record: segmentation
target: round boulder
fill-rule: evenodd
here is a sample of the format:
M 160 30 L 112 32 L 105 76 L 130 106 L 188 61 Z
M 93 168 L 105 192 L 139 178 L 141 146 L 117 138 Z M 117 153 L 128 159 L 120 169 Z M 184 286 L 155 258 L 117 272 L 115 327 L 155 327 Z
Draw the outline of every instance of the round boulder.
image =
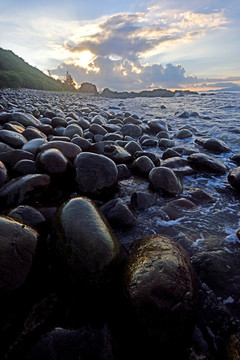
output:
M 148 236 L 139 241 L 129 258 L 127 262 L 124 274 L 124 292 L 129 303 L 138 325 L 138 330 L 144 332 L 148 341 L 162 351 L 167 349 L 169 353 L 179 350 L 189 340 L 194 322 L 196 290 L 195 280 L 194 275 L 190 261 L 184 250 L 170 238 L 166 236 L 157 234 Z
M 212 157 L 202 153 L 192 153 L 188 158 L 189 163 L 191 167 L 195 170 L 199 172 L 203 172 L 219 174 L 225 174 L 227 170 L 227 166 L 220 161 Z
M 142 129 L 139 125 L 131 124 L 124 124 L 121 129 L 121 133 L 125 136 L 129 136 L 133 138 L 137 138 L 141 136 L 142 134 Z
M 26 205 L 21 205 L 11 210 L 8 214 L 8 216 L 15 220 L 23 223 L 29 226 L 36 228 L 41 225 L 45 222 L 45 219 L 41 213 L 36 209 L 30 206 Z
M 240 191 L 240 166 L 232 170 L 228 176 L 228 181 L 231 186 L 235 189 L 239 191 Z
M 137 221 L 137 220 L 129 208 L 126 202 L 120 198 L 111 200 L 105 204 L 100 208 L 101 211 L 107 219 L 112 226 L 120 227 L 130 227 L 135 225 Z
M 221 140 L 213 138 L 212 138 L 205 140 L 204 147 L 205 149 L 215 153 L 230 152 L 231 150 L 227 145 L 226 143 Z
M 48 149 L 39 153 L 36 159 L 37 168 L 41 171 L 47 174 L 52 175 L 58 175 L 65 174 L 67 171 L 69 164 L 68 160 L 66 158 L 62 153 L 60 150 L 51 148 L 53 149 Z
M 151 170 L 149 174 L 149 179 L 151 184 L 156 191 L 166 193 L 171 195 L 180 194 L 183 190 L 181 182 L 179 178 L 175 175 L 174 171 L 166 167 L 160 166 L 162 167 L 156 167 Z
M 117 185 L 118 171 L 116 165 L 113 161 L 106 156 L 92 153 L 87 153 L 83 152 L 78 155 L 75 160 L 76 172 L 76 178 L 79 190 L 84 193 L 93 193 L 97 195 L 107 192 L 115 187 L 116 183 Z
M 179 130 L 176 134 L 176 138 L 180 139 L 184 139 L 187 138 L 192 137 L 192 132 L 188 129 L 183 129 Z
M 1 237 L 0 248 L 0 292 L 6 292 L 17 289 L 24 284 L 30 271 L 38 240 L 38 233 L 29 227 L 13 220 L 12 219 L 0 216 Z
M 132 165 L 132 170 L 138 174 L 142 176 L 148 176 L 149 173 L 155 166 L 151 159 L 149 157 L 145 156 L 141 156 L 134 160 L 134 161 Z
M 118 241 L 107 222 L 90 199 L 82 197 L 78 197 L 70 200 L 64 204 L 58 211 L 53 222 L 54 236 L 54 245 L 57 254 L 71 280 L 75 283 L 83 283 L 88 287 L 101 287 L 108 283 L 112 278 L 115 268 L 118 264 L 120 259 L 120 246 Z
M 0 161 L 0 188 L 2 187 L 4 183 L 8 180 L 8 173 L 6 168 L 3 162 Z

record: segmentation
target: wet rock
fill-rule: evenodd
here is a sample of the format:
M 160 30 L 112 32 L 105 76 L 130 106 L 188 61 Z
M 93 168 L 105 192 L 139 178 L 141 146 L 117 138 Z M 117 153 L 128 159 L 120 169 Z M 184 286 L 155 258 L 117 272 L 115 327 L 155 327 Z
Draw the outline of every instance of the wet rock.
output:
M 33 207 L 26 205 L 21 205 L 11 210 L 8 214 L 9 217 L 15 220 L 34 228 L 37 228 L 45 222 L 45 218 L 43 216 L 38 210 Z
M 83 131 L 81 127 L 77 124 L 72 124 L 68 125 L 65 129 L 64 128 L 63 135 L 68 137 L 71 138 L 75 135 L 77 134 L 82 137 L 83 137 Z
M 239 282 L 239 274 L 238 270 L 240 261 L 238 255 L 229 253 L 228 249 L 224 247 L 223 248 L 199 251 L 191 257 L 192 264 L 196 272 L 203 283 L 206 283 L 209 288 L 214 291 L 217 296 L 221 296 L 223 298 L 227 298 L 230 296 L 237 297 L 238 299 L 240 289 Z
M 26 130 L 23 131 L 22 134 L 28 141 L 33 139 L 40 138 L 45 139 L 46 141 L 47 137 L 44 133 L 37 129 L 32 127 L 27 127 Z
M 3 129 L 13 131 L 24 135 L 23 133 L 25 129 L 25 127 L 20 125 L 20 124 L 13 122 L 9 122 L 5 124 L 4 124 L 2 128 Z
M 229 339 L 227 346 L 227 360 L 232 360 L 239 359 L 240 357 L 240 332 L 237 333 L 233 334 L 232 334 Z
M 123 139 L 123 135 L 116 132 L 111 132 L 113 133 L 107 133 L 106 136 L 105 134 L 103 139 L 105 140 L 109 140 L 114 141 Z
M 33 154 L 27 151 L 19 149 L 12 149 L 14 150 L 7 151 L 3 153 L 0 153 L 0 161 L 1 161 L 8 167 L 12 168 L 18 161 L 26 159 L 27 160 L 34 160 L 34 158 Z
M 191 167 L 195 170 L 199 172 L 203 172 L 219 174 L 225 174 L 227 171 L 227 166 L 218 160 L 205 154 L 201 153 L 194 153 L 188 157 L 188 160 Z
M 11 115 L 13 120 L 18 122 L 24 126 L 24 127 L 31 126 L 35 127 L 37 128 L 41 126 L 41 122 L 31 114 L 18 112 L 13 112 Z
M 44 117 L 50 118 L 51 119 L 56 116 L 56 113 L 54 111 L 48 110 L 44 112 Z
M 104 127 L 98 124 L 94 123 L 89 126 L 89 130 L 94 134 L 98 134 L 103 135 L 103 136 L 107 134 L 107 130 L 103 128 Z
M 19 160 L 14 166 L 12 169 L 14 173 L 15 173 L 19 176 L 21 176 L 29 174 L 37 174 L 38 172 L 38 170 L 35 161 L 34 161 L 27 159 L 22 159 L 24 160 Z
M 140 144 L 135 141 L 131 141 L 127 143 L 124 148 L 132 155 L 138 151 L 142 151 L 142 149 L 140 145 Z
M 101 329 L 88 326 L 76 330 L 56 328 L 43 336 L 33 347 L 26 356 L 25 360 L 41 360 L 39 359 L 52 360 L 59 359 L 64 360 L 75 359 L 114 360 L 110 339 L 109 330 L 105 327 Z
M 50 123 L 52 126 L 54 128 L 58 126 L 65 127 L 67 127 L 68 123 L 64 118 L 60 117 L 53 117 L 50 122 Z
M 173 150 L 177 152 L 180 155 L 189 155 L 193 154 L 197 152 L 195 149 L 187 148 L 184 146 L 176 146 L 178 147 L 174 147 Z
M 80 147 L 74 143 L 62 141 L 51 141 L 47 143 L 40 146 L 39 151 L 43 151 L 49 149 L 57 149 L 61 151 L 63 155 L 69 159 L 71 161 L 73 161 L 78 154 L 82 151 Z
M 175 146 L 175 144 L 174 140 L 163 138 L 159 140 L 158 145 L 159 147 L 164 149 L 165 148 L 170 148 Z
M 54 224 L 54 247 L 61 262 L 74 283 L 83 283 L 88 287 L 98 288 L 106 285 L 112 278 L 114 274 L 114 270 L 118 264 L 120 259 L 120 246 L 117 239 L 111 230 L 108 224 L 91 200 L 83 197 L 78 197 L 68 201 L 60 208 L 55 217 Z
M 141 151 L 137 152 L 139 151 L 135 152 L 134 157 L 135 158 L 142 157 L 140 156 L 145 156 L 149 157 L 152 162 L 153 162 L 155 166 L 160 166 L 160 161 L 159 157 L 155 154 L 151 152 L 143 151 Z
M 2 142 L 0 142 L 0 153 L 12 150 L 14 149 L 10 146 Z
M 140 240 L 135 247 L 127 262 L 124 274 L 124 290 L 132 312 L 135 316 L 136 326 L 139 331 L 145 333 L 141 341 L 148 342 L 162 354 L 168 354 L 170 359 L 170 354 L 175 353 L 180 353 L 184 345 L 189 341 L 193 327 L 196 301 L 196 288 L 194 276 L 190 261 L 184 250 L 169 237 L 162 235 L 150 235 Z M 144 347 L 144 343 L 138 343 L 140 347 Z
M 170 136 L 168 132 L 166 131 L 161 131 L 155 135 L 159 138 L 161 138 L 170 139 Z
M 237 166 L 240 166 L 240 154 L 235 154 L 229 158 L 231 159 L 231 160 L 237 164 Z
M 148 176 L 149 173 L 155 166 L 151 159 L 149 157 L 145 156 L 139 156 L 132 164 L 132 171 L 136 173 L 141 176 Z
M 180 118 L 188 118 L 192 115 L 189 113 L 190 112 L 184 111 L 180 113 L 177 113 L 177 116 Z
M 213 138 L 212 138 L 205 140 L 203 147 L 204 145 L 204 149 L 208 150 L 215 153 L 230 152 L 231 150 L 227 145 L 226 143 L 221 140 Z
M 27 142 L 26 138 L 22 135 L 14 131 L 6 130 L 0 130 L 0 140 L 8 145 L 9 145 L 14 148 L 20 148 Z
M 23 145 L 22 150 L 32 153 L 34 155 L 38 152 L 38 148 L 39 149 L 41 145 L 45 144 L 48 142 L 44 139 L 40 138 L 36 138 L 29 141 L 25 144 Z
M 117 168 L 114 162 L 106 156 L 92 153 L 82 153 L 77 156 L 75 161 L 76 173 L 76 178 L 79 190 L 84 193 L 100 194 L 104 193 L 109 192 L 116 186 L 117 182 L 118 173 Z
M 181 182 L 177 176 L 175 175 L 174 171 L 168 168 L 164 167 L 160 166 L 162 167 L 156 167 L 150 171 L 149 175 L 149 179 L 152 186 L 155 190 L 161 193 L 161 192 L 172 195 L 179 194 L 181 193 L 183 189 L 182 186 Z
M 92 144 L 88 139 L 83 138 L 79 136 L 74 136 L 71 140 L 72 143 L 75 144 L 80 147 L 81 150 L 82 148 L 82 151 L 88 151 L 90 148 Z
M 240 229 L 238 229 L 236 233 L 236 235 L 240 241 Z
M 153 119 L 155 120 L 149 120 L 147 123 L 147 124 L 149 127 L 150 131 L 152 134 L 156 134 L 160 132 L 161 131 L 168 131 L 168 128 L 166 122 L 162 120 L 158 119 Z
M 171 220 L 175 220 L 184 216 L 186 216 L 188 211 L 192 211 L 197 208 L 196 207 L 195 203 L 187 199 L 183 198 L 179 198 L 179 199 L 171 201 L 163 206 L 162 205 L 161 210 L 165 212 L 169 217 Z
M 105 117 L 101 116 L 103 115 L 97 114 L 99 115 L 95 115 L 91 120 L 91 124 L 97 124 L 102 125 L 106 124 L 106 120 Z
M 35 196 L 40 196 L 43 192 L 47 190 L 50 184 L 50 176 L 43 174 L 30 174 L 32 175 L 27 175 L 19 177 L 10 181 L 3 185 L 1 189 L 0 188 L 0 193 L 1 207 L 4 206 L 8 207 L 11 206 L 15 206 L 20 204 L 26 201 L 31 199 L 33 201 L 35 198 Z
M 176 151 L 172 149 L 168 149 L 164 151 L 162 155 L 162 159 L 164 160 L 172 157 L 180 157 L 180 154 Z
M 199 188 L 191 188 L 188 192 L 191 197 L 192 201 L 196 203 L 197 204 L 202 204 L 204 205 L 206 203 L 213 202 L 215 201 L 211 195 L 204 190 Z
M 8 174 L 7 169 L 4 164 L 0 161 L 0 189 L 4 184 L 5 183 L 6 183 L 8 179 Z
M 229 173 L 228 177 L 228 181 L 231 186 L 235 189 L 239 191 L 240 191 L 240 167 L 238 167 L 234 169 Z
M 157 204 L 157 199 L 155 195 L 147 192 L 137 191 L 133 193 L 131 197 L 131 204 L 134 208 L 139 210 L 144 209 L 146 209 Z
M 189 165 L 189 163 L 187 159 L 186 158 L 176 157 L 171 157 L 168 159 L 164 160 L 161 164 L 161 166 L 167 167 L 172 169 L 175 173 L 177 176 L 190 175 L 194 174 L 195 172 Z
M 146 139 L 142 141 L 142 146 L 145 147 L 153 147 L 157 146 L 158 143 L 157 140 L 151 139 Z
M 119 164 L 117 165 L 118 175 L 118 180 L 121 180 L 128 179 L 132 174 L 127 165 L 125 164 Z
M 48 149 L 39 153 L 36 158 L 36 164 L 39 171 L 47 174 L 51 176 L 52 175 L 65 175 L 70 165 L 68 161 L 61 151 L 57 149 Z
M 111 144 L 113 145 L 106 145 L 104 148 L 104 155 L 108 157 L 113 160 L 116 164 L 127 163 L 129 163 L 132 158 L 132 155 L 126 150 L 120 146 L 115 145 Z
M 8 218 L 2 217 L 1 215 L 0 220 L 1 235 L 0 250 L 0 292 L 8 292 L 19 288 L 24 284 L 30 271 L 38 240 L 38 235 L 36 231 L 27 226 Z
M 177 136 L 175 137 L 179 139 L 183 139 L 187 138 L 192 137 L 192 132 L 190 130 L 186 129 L 182 129 L 178 131 L 175 136 Z
M 124 136 L 129 136 L 133 138 L 139 138 L 142 134 L 142 128 L 140 126 L 132 124 L 126 124 L 121 127 L 121 132 L 123 135 Z
M 130 227 L 135 225 L 137 221 L 136 217 L 133 214 L 125 201 L 119 198 L 111 200 L 102 206 L 101 207 L 100 209 L 111 225 L 117 227 Z
M 141 120 L 138 119 L 140 118 L 136 118 L 132 116 L 129 116 L 123 120 L 124 124 L 130 124 L 141 125 Z

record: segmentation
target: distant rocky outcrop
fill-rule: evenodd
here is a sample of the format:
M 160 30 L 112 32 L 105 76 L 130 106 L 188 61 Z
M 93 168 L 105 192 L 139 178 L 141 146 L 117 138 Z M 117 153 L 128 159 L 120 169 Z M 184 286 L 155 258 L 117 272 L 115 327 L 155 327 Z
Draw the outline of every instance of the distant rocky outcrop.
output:
M 187 94 L 197 94 L 199 93 L 187 90 L 177 90 L 173 91 L 165 89 L 144 90 L 140 92 L 121 92 L 113 91 L 107 88 L 106 87 L 100 95 L 103 97 L 112 98 L 120 98 L 122 99 L 140 97 L 166 97 L 183 96 Z
M 91 83 L 85 82 L 83 83 L 82 83 L 80 88 L 79 91 L 79 92 L 84 93 L 98 95 L 97 89 L 96 85 L 95 85 Z

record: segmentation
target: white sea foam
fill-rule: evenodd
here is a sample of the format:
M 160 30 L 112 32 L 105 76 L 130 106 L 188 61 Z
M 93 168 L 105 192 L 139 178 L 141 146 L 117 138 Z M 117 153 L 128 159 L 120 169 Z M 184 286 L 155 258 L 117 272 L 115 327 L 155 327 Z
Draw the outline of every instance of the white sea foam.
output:
M 199 247 L 200 246 L 202 242 L 206 240 L 203 234 L 204 233 L 200 233 L 200 238 L 199 238 L 191 245 L 194 247 Z
M 223 300 L 223 304 L 231 304 L 235 302 L 235 301 L 230 295 L 227 299 Z

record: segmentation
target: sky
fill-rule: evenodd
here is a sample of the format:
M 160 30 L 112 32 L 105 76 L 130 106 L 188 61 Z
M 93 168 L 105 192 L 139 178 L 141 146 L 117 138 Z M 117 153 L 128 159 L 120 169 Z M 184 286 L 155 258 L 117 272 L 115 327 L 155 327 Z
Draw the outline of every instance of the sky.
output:
M 99 91 L 105 88 L 120 91 L 136 91 L 159 88 L 201 90 L 217 89 L 240 84 L 240 0 L 131 0 L 16 0 L 0 0 L 0 47 L 11 50 L 27 62 L 54 77 L 64 79 L 67 70 L 78 85 L 84 82 L 95 83 Z

